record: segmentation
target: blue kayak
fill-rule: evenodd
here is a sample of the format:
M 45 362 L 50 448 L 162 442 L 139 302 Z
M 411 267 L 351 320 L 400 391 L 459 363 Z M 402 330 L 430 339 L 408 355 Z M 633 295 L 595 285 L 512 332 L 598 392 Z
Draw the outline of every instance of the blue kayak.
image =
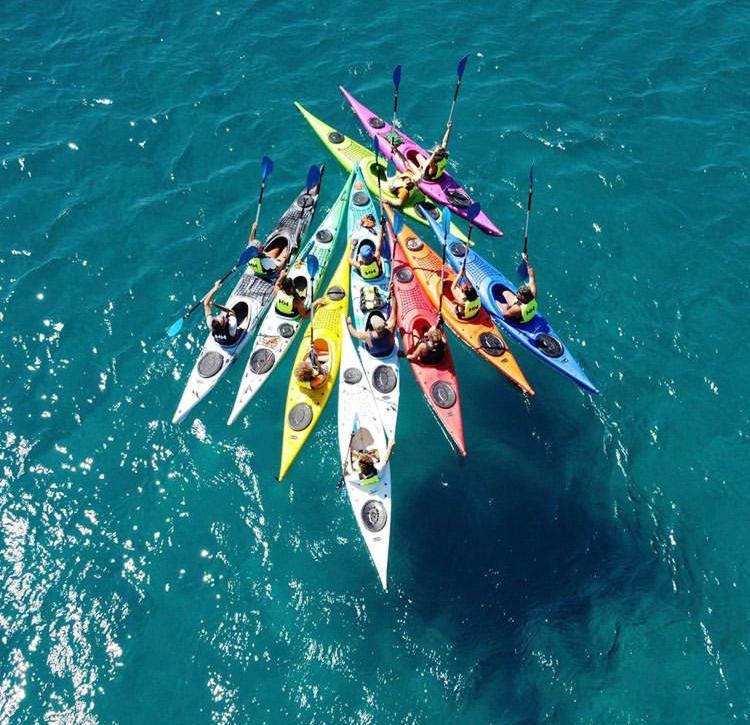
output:
M 515 294 L 517 287 L 499 271 L 472 249 L 469 249 L 466 261 L 466 274 L 479 292 L 482 304 L 492 317 L 494 322 L 500 326 L 521 345 L 584 389 L 594 394 L 598 394 L 598 390 L 589 379 L 559 336 L 539 312 L 527 323 L 506 319 L 500 310 L 500 304 L 503 300 L 503 291 L 508 290 Z M 467 247 L 449 232 L 447 240 L 447 253 L 446 258 L 454 269 L 459 273 Z M 421 212 L 442 244 L 444 234 L 442 226 L 427 213 Z

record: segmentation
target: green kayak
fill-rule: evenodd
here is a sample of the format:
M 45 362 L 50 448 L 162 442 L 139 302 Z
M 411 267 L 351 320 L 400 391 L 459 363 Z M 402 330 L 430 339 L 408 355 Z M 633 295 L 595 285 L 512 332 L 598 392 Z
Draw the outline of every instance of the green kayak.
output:
M 357 165 L 361 168 L 365 182 L 371 194 L 376 198 L 378 194 L 378 172 L 381 179 L 381 189 L 384 200 L 396 198 L 389 192 L 385 183 L 385 158 L 380 159 L 380 164 L 376 165 L 375 157 L 373 151 L 360 144 L 322 121 L 309 112 L 299 103 L 295 101 L 295 106 L 302 114 L 326 147 L 344 168 L 348 173 Z M 436 220 L 440 221 L 442 217 L 442 208 L 435 205 L 428 201 L 423 201 L 419 204 Z M 415 205 L 402 210 L 405 215 L 423 225 L 428 225 Z M 462 241 L 467 242 L 466 236 L 455 224 L 451 224 L 451 233 Z

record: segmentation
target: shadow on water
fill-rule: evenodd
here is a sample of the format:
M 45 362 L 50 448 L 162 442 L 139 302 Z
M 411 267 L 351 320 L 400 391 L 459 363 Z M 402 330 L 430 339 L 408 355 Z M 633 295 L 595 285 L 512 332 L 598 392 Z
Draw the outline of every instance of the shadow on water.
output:
M 645 535 L 617 514 L 615 501 L 621 492 L 610 490 L 614 463 L 596 439 L 602 432 L 592 415 L 565 416 L 553 406 L 534 406 L 530 411 L 530 425 L 504 430 L 499 438 L 475 441 L 469 458 L 444 475 L 448 486 L 436 486 L 433 476 L 413 478 L 400 505 L 402 558 L 395 577 L 405 582 L 412 608 L 426 627 L 442 634 L 466 684 L 453 703 L 462 717 L 536 722 L 549 717 L 567 722 L 580 678 L 601 686 L 617 667 L 621 633 L 647 598 L 667 599 L 671 593 L 669 577 Z M 550 688 L 560 696 L 551 698 Z

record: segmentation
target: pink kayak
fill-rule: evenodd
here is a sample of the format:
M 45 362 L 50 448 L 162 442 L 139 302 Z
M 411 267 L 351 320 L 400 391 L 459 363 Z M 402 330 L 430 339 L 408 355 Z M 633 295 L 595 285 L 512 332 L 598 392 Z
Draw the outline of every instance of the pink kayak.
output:
M 367 133 L 373 138 L 378 138 L 380 149 L 384 156 L 393 162 L 399 171 L 403 171 L 405 167 L 402 157 L 397 153 L 392 153 L 391 134 L 394 130 L 393 126 L 355 99 L 350 93 L 340 86 L 339 88 L 345 97 Z M 466 218 L 468 208 L 475 201 L 468 193 L 448 172 L 444 171 L 440 178 L 434 181 L 423 180 L 419 185 L 420 190 L 428 197 L 440 204 L 448 207 L 453 213 Z M 426 161 L 431 153 L 396 128 L 395 135 L 400 141 L 396 146 L 399 152 L 413 163 Z M 473 224 L 490 235 L 502 236 L 502 232 L 489 218 L 484 212 L 480 211 Z

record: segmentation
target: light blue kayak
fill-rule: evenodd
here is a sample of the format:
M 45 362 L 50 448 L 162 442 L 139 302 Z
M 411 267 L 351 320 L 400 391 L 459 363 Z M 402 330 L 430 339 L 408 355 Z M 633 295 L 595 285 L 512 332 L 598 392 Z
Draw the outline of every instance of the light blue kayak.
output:
M 503 300 L 503 291 L 508 290 L 515 294 L 517 287 L 499 271 L 473 249 L 469 249 L 465 269 L 467 275 L 479 293 L 483 305 L 495 322 L 520 344 L 545 362 L 589 392 L 598 394 L 598 390 L 589 379 L 560 337 L 539 312 L 527 323 L 506 319 L 500 310 L 500 304 Z M 459 272 L 462 266 L 467 247 L 450 232 L 447 238 L 447 253 L 446 257 L 452 268 Z M 442 244 L 444 232 L 441 225 L 428 214 L 423 212 L 422 214 Z

